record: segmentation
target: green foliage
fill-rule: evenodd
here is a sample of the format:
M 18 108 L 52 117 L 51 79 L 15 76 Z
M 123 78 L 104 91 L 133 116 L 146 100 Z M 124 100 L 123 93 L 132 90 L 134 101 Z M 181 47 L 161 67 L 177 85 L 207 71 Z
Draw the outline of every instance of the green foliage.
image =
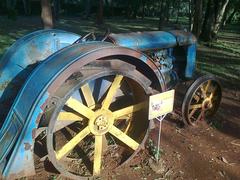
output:
M 160 159 L 161 155 L 165 153 L 163 151 L 160 147 L 158 151 L 157 145 L 155 145 L 152 139 L 148 139 L 148 141 L 146 147 L 149 152 L 150 155 L 154 157 L 154 159 Z
M 216 75 L 222 79 L 222 81 L 233 86 L 233 87 L 240 88 L 240 43 L 239 39 L 240 35 L 239 27 L 236 25 L 231 25 L 229 30 L 229 27 L 219 33 L 218 40 L 214 41 L 210 43 L 200 43 L 198 50 L 197 57 L 197 68 L 199 72 L 206 73 L 211 73 Z

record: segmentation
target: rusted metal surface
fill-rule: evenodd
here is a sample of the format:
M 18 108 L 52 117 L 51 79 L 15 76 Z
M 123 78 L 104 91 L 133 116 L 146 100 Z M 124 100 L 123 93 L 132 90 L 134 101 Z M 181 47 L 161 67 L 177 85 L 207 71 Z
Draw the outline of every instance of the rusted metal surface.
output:
M 176 37 L 177 43 L 180 46 L 195 44 L 197 40 L 195 36 L 192 33 L 180 30 L 173 30 L 168 32 L 172 34 Z
M 102 42 L 78 42 L 79 44 L 69 45 L 77 40 L 80 36 L 73 34 L 51 30 L 29 35 L 16 43 L 4 57 L 0 64 L 0 71 L 2 69 L 0 76 L 0 108 L 2 103 L 10 102 L 11 110 L 7 110 L 8 114 L 4 121 L 0 134 L 0 148 L 4 149 L 2 155 L 0 152 L 0 167 L 4 177 L 15 179 L 21 177 L 35 174 L 33 151 L 35 138 L 42 131 L 38 129 L 41 118 L 47 105 L 52 99 L 57 89 L 72 75 L 82 67 L 94 61 L 104 62 L 110 59 L 116 59 L 125 62 L 134 67 L 146 77 L 139 82 L 146 82 L 141 87 L 151 87 L 158 91 L 164 91 L 168 88 L 172 88 L 178 81 L 178 75 L 175 71 L 176 66 L 174 64 L 176 60 L 175 51 L 175 47 L 184 46 L 184 51 L 180 56 L 186 61 L 185 73 L 185 77 L 192 77 L 195 69 L 196 48 L 194 36 L 181 31 L 132 33 L 124 34 L 110 34 L 107 41 L 112 43 Z M 163 49 L 167 49 L 167 54 L 163 59 L 168 61 L 167 65 L 162 62 L 160 57 L 159 63 L 141 51 L 152 53 L 153 51 L 156 53 Z M 42 64 L 38 62 L 48 57 Z M 120 69 L 115 62 L 116 70 Z M 7 154 L 10 158 L 5 162 Z M 146 79 L 149 79 L 151 83 L 149 85 Z M 152 88 L 146 88 L 147 93 Z M 56 53 L 49 57 L 48 56 L 56 51 Z M 12 151 L 11 155 L 8 154 L 11 149 Z M 66 47 L 64 49 L 59 51 L 62 47 Z M 17 52 L 16 56 L 13 51 Z M 168 65 L 173 64 L 173 66 Z
M 126 77 L 130 76 L 134 73 L 136 73 L 136 69 L 134 72 L 134 66 L 131 66 L 127 68 L 124 65 L 128 64 L 120 61 L 121 60 L 113 59 L 109 64 L 109 60 L 97 61 L 94 62 L 93 66 L 98 68 L 96 69 L 91 66 L 91 68 L 84 68 L 80 70 L 83 75 L 82 79 L 87 79 L 87 82 L 90 87 L 91 90 L 95 89 L 91 86 L 94 86 L 95 82 L 95 78 L 101 78 L 106 76 L 111 75 L 112 71 L 109 71 L 109 69 L 115 69 L 115 71 L 119 72 L 123 72 L 125 78 Z M 49 128 L 48 135 L 50 140 L 48 140 L 49 147 L 50 147 L 48 151 L 49 153 L 49 157 L 54 164 L 55 167 L 64 175 L 66 175 L 75 179 L 78 178 L 74 175 L 70 173 L 61 166 L 63 162 L 58 162 L 58 159 L 55 158 L 55 154 L 53 148 L 52 142 L 52 138 L 51 137 L 54 132 L 54 128 L 53 128 L 55 121 L 53 120 L 57 119 L 53 117 L 50 126 L 49 124 Z M 146 78 L 140 78 L 139 74 L 138 73 L 134 76 L 137 82 L 138 81 L 143 81 L 143 82 L 139 84 L 142 84 L 146 86 L 144 89 L 148 90 L 148 84 L 149 83 L 144 83 L 146 82 Z M 101 86 L 98 87 L 100 91 L 105 90 L 109 88 L 105 83 L 101 83 Z M 96 98 L 93 99 L 101 99 L 104 94 L 99 92 L 100 96 L 100 97 L 96 93 Z M 63 98 L 63 100 L 59 100 L 60 103 L 65 103 L 66 99 Z M 98 134 L 99 132 L 95 130 L 93 130 L 93 134 Z M 106 121 L 101 125 L 105 126 Z M 90 123 L 90 130 L 93 124 Z M 66 80 L 61 81 L 66 83 Z M 96 121 L 97 120 L 101 121 L 97 117 Z M 93 78 L 86 78 L 90 76 Z M 79 102 L 82 100 L 78 98 Z M 77 107 L 74 105 L 72 105 L 72 107 Z M 141 146 L 138 148 L 140 149 L 143 147 Z M 99 113 L 99 111 L 98 111 L 94 113 Z M 101 130 L 105 131 L 104 128 Z M 71 92 L 68 91 L 66 92 L 71 93 Z M 104 115 L 104 110 L 103 112 L 103 117 Z M 60 110 L 59 108 L 57 111 Z M 85 81 L 82 82 L 85 83 Z M 130 159 L 132 158 L 131 156 Z
M 130 33 L 114 34 L 110 34 L 108 38 L 108 41 L 112 42 L 120 46 L 127 47 L 134 49 L 136 49 L 142 51 L 153 49 L 157 49 L 173 47 L 176 46 L 176 40 L 175 36 L 170 33 L 162 31 L 153 31 L 151 32 L 144 32 Z
M 186 124 L 193 125 L 193 126 L 197 124 L 201 120 L 206 120 L 207 117 L 211 117 L 217 110 L 220 104 L 222 95 L 221 90 L 221 86 L 215 76 L 211 75 L 207 75 L 200 77 L 193 82 L 193 83 L 189 88 L 186 93 L 186 95 L 183 101 L 182 108 L 182 112 L 185 125 Z
M 141 53 L 130 49 L 114 46 L 109 43 L 98 42 L 100 43 L 94 43 L 76 44 L 68 47 L 48 59 L 43 63 L 38 66 L 34 72 L 29 78 L 18 97 L 13 109 L 19 116 L 24 124 L 23 130 L 22 130 L 13 152 L 4 171 L 4 176 L 16 175 L 21 172 L 24 172 L 26 176 L 34 173 L 34 168 L 29 167 L 34 167 L 33 154 L 32 150 L 34 143 L 34 139 L 32 139 L 32 132 L 38 127 L 37 123 L 41 117 L 44 108 L 49 98 L 62 83 L 63 81 L 79 68 L 94 60 L 112 56 L 127 57 L 122 59 L 127 60 L 131 63 L 134 63 L 133 58 L 140 63 L 142 62 L 144 69 L 149 68 L 147 75 L 155 81 L 155 83 L 160 84 L 160 77 L 158 77 L 154 74 L 154 70 L 148 65 L 141 61 L 150 61 L 147 57 L 139 59 L 139 58 L 145 56 Z M 25 148 L 26 143 L 32 148 L 27 150 Z M 18 162 L 25 162 L 20 167 Z
M 42 61 L 55 52 L 58 51 L 64 47 L 71 44 L 81 36 L 74 34 L 59 30 L 41 30 L 29 34 L 20 39 L 10 47 L 0 61 L 0 73 L 1 71 L 0 80 L 0 128 L 3 122 L 1 120 L 6 118 L 6 116 L 12 104 L 24 82 L 28 77 L 34 68 Z
M 74 42 L 79 36 L 74 34 L 58 30 L 44 30 L 32 33 L 24 37 L 19 40 L 12 46 L 9 49 L 3 57 L 0 62 L 0 70 L 1 74 L 0 81 L 0 110 L 0 128 L 1 126 L 0 135 L 0 163 L 4 160 L 13 146 L 24 125 L 25 118 L 24 120 L 19 113 L 14 110 L 14 108 L 10 109 L 11 106 L 16 99 L 15 99 L 26 78 L 31 74 L 31 72 L 37 64 L 53 53 L 70 44 Z M 25 107 L 23 102 L 22 109 L 26 108 Z M 27 95 L 31 97 L 31 93 Z M 8 116 L 6 118 L 7 112 Z

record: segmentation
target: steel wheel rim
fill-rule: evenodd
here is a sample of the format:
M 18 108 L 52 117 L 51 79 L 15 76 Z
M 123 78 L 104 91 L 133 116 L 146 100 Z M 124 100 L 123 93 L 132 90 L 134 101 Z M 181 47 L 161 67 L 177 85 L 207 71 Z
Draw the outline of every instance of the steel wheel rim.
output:
M 138 150 L 140 146 L 141 143 L 138 142 L 128 137 L 121 132 L 120 131 L 113 123 L 115 121 L 114 118 L 107 118 L 110 119 L 110 124 L 106 129 L 102 128 L 102 132 L 96 131 L 94 125 L 96 125 L 96 121 L 97 121 L 102 118 L 102 115 L 106 117 L 108 116 L 112 116 L 112 113 L 114 113 L 114 117 L 116 116 L 118 117 L 122 112 L 127 111 L 128 111 L 133 108 L 131 107 L 124 108 L 118 111 L 111 112 L 108 108 L 109 106 L 109 100 L 108 103 L 103 105 L 100 109 L 93 113 L 90 109 L 87 109 L 81 105 L 82 108 L 85 109 L 88 114 L 85 114 L 85 112 L 80 112 L 87 116 L 92 116 L 87 118 L 90 120 L 88 126 L 90 126 L 90 128 L 86 127 L 77 135 L 83 139 L 84 139 L 84 137 L 90 134 L 90 133 L 95 135 L 95 141 L 99 143 L 95 143 L 97 144 L 101 144 L 103 140 L 101 136 L 107 132 L 111 132 L 109 133 L 114 136 L 123 143 L 127 143 L 127 145 L 131 147 L 134 151 L 131 156 L 134 156 Z M 61 150 L 57 152 L 57 156 L 54 155 L 53 151 L 49 153 L 51 161 L 55 162 L 57 161 L 63 157 L 67 152 L 68 154 L 68 148 L 62 148 L 66 150 Z M 73 174 L 62 169 L 61 167 L 56 167 L 60 172 L 64 171 L 64 172 L 67 176 L 75 179 L 80 177 L 81 176 L 76 176 Z M 99 165 L 93 165 L 93 174 L 94 176 L 98 176 L 100 167 L 99 163 L 96 163 Z M 114 83 L 116 80 L 116 84 L 118 84 L 117 82 L 122 79 L 123 75 L 119 73 L 114 79 Z M 53 138 L 53 132 L 48 131 L 48 144 Z M 135 107 L 134 105 L 135 110 L 137 108 L 141 108 L 145 107 L 145 102 L 143 103 L 138 103 Z M 74 99 L 70 98 L 70 103 L 67 101 L 72 108 L 75 102 Z M 87 103 L 91 106 L 91 96 Z M 90 87 L 84 86 L 85 92 Z M 124 142 L 123 137 L 127 138 L 127 142 Z M 54 149 L 53 144 L 52 144 L 50 149 Z M 98 156 L 98 162 L 99 160 L 99 155 L 96 155 L 96 160 Z M 75 114 L 74 116 L 73 114 L 72 119 L 76 118 Z M 144 141 L 145 137 L 141 141 Z M 109 88 L 109 92 L 110 90 L 112 88 Z M 146 136 L 147 132 L 146 132 L 145 136 Z M 55 167 L 56 165 L 55 163 L 54 163 Z M 126 128 L 129 129 L 129 127 Z M 81 178 L 83 178 L 82 175 Z M 107 98 L 108 94 L 106 97 Z M 117 135 L 120 134 L 122 135 Z
M 219 106 L 221 98 L 221 88 L 219 84 L 216 80 L 212 79 L 208 79 L 208 80 L 203 81 L 197 89 L 191 94 L 190 95 L 191 97 L 187 105 L 187 119 L 188 123 L 194 126 L 198 122 L 201 120 L 205 120 L 205 117 L 211 117 L 217 110 Z

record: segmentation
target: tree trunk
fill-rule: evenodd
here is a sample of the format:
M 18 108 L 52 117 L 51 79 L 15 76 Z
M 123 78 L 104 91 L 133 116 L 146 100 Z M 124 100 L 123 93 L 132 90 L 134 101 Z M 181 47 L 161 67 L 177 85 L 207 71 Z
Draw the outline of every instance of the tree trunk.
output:
M 181 0 L 178 0 L 177 3 L 177 15 L 176 22 L 174 23 L 178 24 L 179 19 L 179 15 L 180 9 Z
M 192 31 L 194 35 L 198 38 L 201 32 L 202 20 L 202 16 L 203 8 L 202 10 L 203 4 L 203 0 L 195 0 L 194 4 L 195 10 L 193 24 L 193 29 Z
M 219 5 L 217 14 L 216 19 L 213 30 L 213 36 L 216 37 L 219 30 L 221 26 L 225 10 L 226 10 L 227 5 L 229 2 L 229 0 L 225 0 L 219 3 L 221 4 Z
M 17 0 L 6 0 L 6 6 L 8 17 L 8 18 L 13 19 L 15 20 L 17 16 L 17 12 L 15 8 L 16 8 L 16 6 Z
M 41 0 L 41 4 L 42 10 L 41 15 L 42 21 L 44 28 L 45 29 L 49 29 L 53 28 L 53 21 L 51 7 L 49 0 Z
M 211 41 L 215 38 L 216 38 L 218 32 L 222 22 L 223 17 L 226 7 L 229 2 L 229 0 L 220 0 L 222 1 L 214 0 L 208 0 L 207 8 L 204 21 L 202 28 L 202 32 L 200 36 L 201 39 L 205 41 Z
M 213 0 L 208 0 L 208 3 L 207 4 L 205 16 L 202 28 L 202 32 L 201 33 L 200 38 L 205 41 L 209 41 L 213 39 L 212 35 L 214 20 L 215 22 L 214 14 L 215 16 L 214 9 L 214 4 Z
M 145 7 L 146 1 L 144 0 L 142 0 L 142 19 L 144 19 L 145 15 Z
M 230 3 L 229 3 L 226 8 L 225 13 L 224 13 L 221 26 L 224 27 L 226 24 L 226 22 L 228 18 L 229 13 L 231 9 Z
M 133 1 L 133 9 L 132 18 L 136 19 L 138 14 L 138 11 L 140 6 L 138 2 L 137 1 Z
M 53 5 L 54 15 L 54 19 L 57 20 L 59 19 L 60 5 L 60 0 L 53 0 Z
M 103 24 L 103 0 L 99 0 L 99 6 L 97 20 L 97 24 L 99 25 Z
M 165 25 L 164 18 L 164 14 L 165 16 L 164 11 L 164 2 L 165 4 L 164 0 L 160 0 L 159 16 L 159 30 L 162 30 L 164 23 Z
M 164 10 L 165 8 L 165 13 L 164 17 L 166 22 L 168 23 L 169 22 L 170 14 L 170 1 L 168 1 L 170 0 L 166 1 L 166 4 Z
M 226 17 L 227 20 L 226 21 L 227 24 L 230 24 L 231 23 L 233 18 L 237 11 L 236 7 L 227 19 Z
M 91 0 L 85 0 L 85 17 L 84 18 L 88 19 L 90 15 L 91 5 Z
M 189 0 L 188 4 L 189 2 L 189 30 L 191 33 L 193 26 L 193 18 L 192 20 L 193 16 L 193 0 Z
M 29 0 L 22 0 L 24 8 L 24 11 L 25 15 L 31 15 L 31 1 Z

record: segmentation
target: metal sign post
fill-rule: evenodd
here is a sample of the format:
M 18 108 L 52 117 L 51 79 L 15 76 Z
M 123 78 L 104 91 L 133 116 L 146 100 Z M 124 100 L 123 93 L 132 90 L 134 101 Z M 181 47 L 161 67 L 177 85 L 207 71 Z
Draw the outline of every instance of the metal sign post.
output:
M 160 119 L 159 117 L 155 118 L 159 121 L 159 129 L 158 136 L 157 151 L 157 160 L 156 158 L 157 164 L 159 162 L 160 152 L 160 147 L 161 133 L 162 121 L 165 117 L 167 115 L 163 115 Z
M 174 97 L 174 90 L 170 90 L 170 91 L 165 92 L 151 96 L 150 95 L 149 104 L 149 120 L 153 119 L 157 119 L 159 122 L 159 131 L 158 136 L 157 151 L 157 155 L 156 160 L 158 164 L 159 160 L 160 146 L 161 132 L 162 122 L 166 115 L 171 112 L 173 111 Z

